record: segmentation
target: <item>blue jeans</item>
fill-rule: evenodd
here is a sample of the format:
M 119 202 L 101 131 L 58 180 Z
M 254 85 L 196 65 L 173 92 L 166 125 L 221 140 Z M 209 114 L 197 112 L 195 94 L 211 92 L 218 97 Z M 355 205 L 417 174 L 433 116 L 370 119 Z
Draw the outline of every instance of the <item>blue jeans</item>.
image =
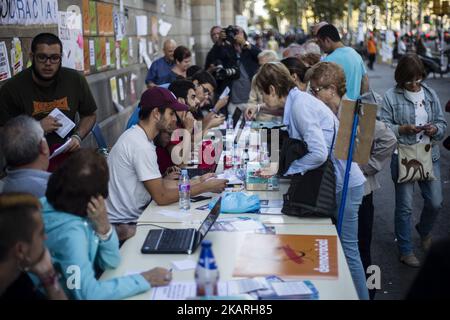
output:
M 413 252 L 413 247 L 411 239 L 411 218 L 413 202 L 414 182 L 406 183 L 397 183 L 398 175 L 398 156 L 393 154 L 391 164 L 391 173 L 395 186 L 395 196 L 396 200 L 395 215 L 395 232 L 398 243 L 399 251 L 402 256 L 412 254 Z M 442 190 L 439 159 L 433 163 L 433 171 L 437 180 L 418 182 L 424 202 L 424 206 L 420 217 L 420 221 L 417 226 L 417 230 L 421 237 L 425 237 L 431 232 L 433 225 L 442 206 Z
M 366 283 L 366 278 L 364 269 L 361 260 L 358 244 L 358 213 L 360 205 L 361 204 L 364 192 L 364 185 L 365 184 L 348 189 L 346 198 L 346 202 L 342 224 L 340 239 L 342 244 L 343 249 L 358 296 L 362 300 L 368 300 L 369 298 L 368 289 Z M 336 193 L 337 201 L 337 207 L 339 208 L 341 202 L 342 192 Z

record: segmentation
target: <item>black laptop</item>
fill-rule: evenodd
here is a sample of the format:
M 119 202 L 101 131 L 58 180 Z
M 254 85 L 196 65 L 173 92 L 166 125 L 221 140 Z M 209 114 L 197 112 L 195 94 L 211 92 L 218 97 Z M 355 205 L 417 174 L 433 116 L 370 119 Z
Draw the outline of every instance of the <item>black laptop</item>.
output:
M 223 150 L 223 148 L 216 148 L 216 150 L 218 149 L 220 150 L 220 154 L 215 156 L 214 163 L 211 167 L 207 168 L 187 168 L 188 175 L 190 179 L 197 176 L 201 176 L 208 173 L 215 173 L 217 169 L 218 163 L 220 161 L 220 157 Z
M 219 216 L 221 207 L 221 198 L 220 196 L 215 205 L 209 213 L 198 230 L 192 228 L 186 229 L 154 229 L 150 230 L 140 251 L 145 254 L 154 254 L 161 253 L 168 254 L 185 253 L 190 254 L 194 252 L 197 248 Z

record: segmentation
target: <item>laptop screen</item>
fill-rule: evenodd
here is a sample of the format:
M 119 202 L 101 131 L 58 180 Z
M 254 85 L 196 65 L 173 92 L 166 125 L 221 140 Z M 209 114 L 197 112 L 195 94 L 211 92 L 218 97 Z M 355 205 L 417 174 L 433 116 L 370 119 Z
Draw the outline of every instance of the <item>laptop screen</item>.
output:
M 220 213 L 221 205 L 221 198 L 220 196 L 215 205 L 209 213 L 208 215 L 203 222 L 198 231 L 199 235 L 198 243 L 200 243 L 201 242 L 217 219 Z

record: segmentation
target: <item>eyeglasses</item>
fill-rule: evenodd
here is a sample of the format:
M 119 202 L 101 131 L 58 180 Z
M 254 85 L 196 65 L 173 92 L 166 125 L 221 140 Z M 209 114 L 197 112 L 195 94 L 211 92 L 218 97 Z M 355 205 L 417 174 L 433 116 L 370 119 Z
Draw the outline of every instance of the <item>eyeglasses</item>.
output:
M 51 64 L 56 64 L 60 62 L 61 60 L 61 55 L 55 54 L 49 56 L 45 54 L 41 53 L 35 55 L 37 62 L 41 63 L 45 63 L 49 60 Z
M 420 85 L 423 81 L 423 79 L 417 79 L 419 80 L 405 82 L 405 85 L 411 85 L 415 84 Z
M 198 89 L 196 88 L 201 87 L 203 89 L 203 93 L 207 95 L 211 95 L 211 91 L 207 88 L 204 87 L 203 84 L 199 84 L 201 85 L 196 85 L 195 88 Z
M 327 87 L 322 86 L 318 87 L 316 87 L 310 86 L 310 90 L 313 95 L 316 96 L 318 95 L 320 91 L 327 88 Z

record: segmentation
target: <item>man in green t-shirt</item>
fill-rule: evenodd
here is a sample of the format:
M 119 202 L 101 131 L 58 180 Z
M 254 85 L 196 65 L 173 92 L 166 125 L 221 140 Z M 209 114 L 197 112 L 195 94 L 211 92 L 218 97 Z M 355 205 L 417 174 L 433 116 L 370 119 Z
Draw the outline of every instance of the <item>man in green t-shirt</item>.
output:
M 52 33 L 41 33 L 34 38 L 31 45 L 30 57 L 32 61 L 32 66 L 16 75 L 5 83 L 0 89 L 0 126 L 4 125 L 8 120 L 19 115 L 24 114 L 31 116 L 38 120 L 44 130 L 51 152 L 70 138 L 70 144 L 66 150 L 65 155 L 80 148 L 81 141 L 91 130 L 95 123 L 97 106 L 85 78 L 75 70 L 67 68 L 61 66 L 63 48 L 60 39 Z M 73 130 L 63 138 L 55 132 L 62 125 L 57 119 L 49 115 L 56 107 L 74 122 L 78 112 L 80 120 Z

